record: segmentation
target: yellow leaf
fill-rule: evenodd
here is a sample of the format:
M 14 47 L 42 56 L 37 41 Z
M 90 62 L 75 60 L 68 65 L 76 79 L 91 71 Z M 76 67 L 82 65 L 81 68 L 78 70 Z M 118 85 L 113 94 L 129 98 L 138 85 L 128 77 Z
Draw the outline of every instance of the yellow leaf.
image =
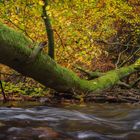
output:
M 43 1 L 41 0 L 39 0 L 39 5 L 44 6 L 45 5 Z
M 50 16 L 52 16 L 52 13 L 49 11 L 46 13 Z
M 47 10 L 51 9 L 50 8 L 49 4 L 48 7 L 47 5 L 45 9 Z
M 135 62 L 135 66 L 139 66 L 140 64 L 140 59 L 139 59 Z

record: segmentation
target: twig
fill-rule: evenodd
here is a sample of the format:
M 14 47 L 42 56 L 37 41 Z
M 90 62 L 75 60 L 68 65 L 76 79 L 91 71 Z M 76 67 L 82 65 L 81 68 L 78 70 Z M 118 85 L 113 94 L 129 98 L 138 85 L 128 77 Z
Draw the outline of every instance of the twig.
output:
M 93 72 L 91 71 L 86 70 L 83 68 L 79 66 L 75 65 L 74 67 L 80 71 L 84 73 L 88 76 L 88 80 L 93 80 L 91 79 L 97 78 L 104 75 L 105 74 L 98 71 Z
M 65 48 L 65 46 L 61 37 L 57 31 L 58 30 L 54 29 L 52 30 L 55 31 L 55 32 L 59 39 L 63 48 Z
M 124 82 L 120 81 L 117 83 L 117 85 L 122 86 L 127 88 L 131 88 L 131 85 L 128 84 Z
M 119 68 L 123 66 L 128 62 L 130 61 L 128 60 L 131 60 L 135 54 L 136 55 L 140 50 L 140 45 L 139 48 L 129 57 L 123 62 L 120 64 Z
M 130 46 L 132 46 L 127 44 L 122 44 L 119 42 L 109 42 L 102 40 L 95 40 L 99 43 L 103 43 L 109 45 L 114 45 L 127 46 L 125 47 Z
M 26 30 L 23 29 L 18 26 L 13 22 L 12 23 L 11 19 L 6 19 L 11 23 L 17 28 L 25 33 L 25 35 L 29 38 L 34 42 L 34 41 L 29 35 L 26 31 Z
M 2 83 L 1 79 L 0 81 L 1 93 L 2 93 L 4 102 L 8 101 L 7 100 L 6 96 L 5 95 L 4 89 Z
M 135 81 L 134 82 L 131 86 L 131 87 L 135 87 L 140 81 L 140 77 Z
M 8 73 L 0 72 L 0 75 L 7 75 L 12 76 L 13 74 Z M 21 76 L 21 74 L 16 74 L 16 76 Z
M 121 52 L 119 54 L 117 61 L 115 65 L 116 69 L 118 68 L 118 65 L 120 61 L 121 57 L 124 52 L 128 50 L 129 44 L 127 44 L 126 49 L 125 49 Z

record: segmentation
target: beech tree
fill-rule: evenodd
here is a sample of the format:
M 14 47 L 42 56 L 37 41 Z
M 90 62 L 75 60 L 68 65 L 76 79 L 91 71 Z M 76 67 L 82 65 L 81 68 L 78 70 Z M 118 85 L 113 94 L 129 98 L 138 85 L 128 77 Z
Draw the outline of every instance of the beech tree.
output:
M 81 92 L 86 94 L 89 93 L 94 93 L 98 91 L 101 91 L 112 86 L 116 84 L 123 78 L 139 70 L 140 68 L 140 59 L 137 60 L 134 64 L 117 69 L 109 71 L 106 73 L 100 76 L 100 77 L 90 81 L 79 78 L 74 72 L 63 67 L 58 64 L 51 58 L 46 54 L 42 53 L 44 52 L 38 52 L 35 56 L 33 60 L 31 57 L 34 52 L 35 48 L 36 47 L 40 47 L 40 45 L 33 43 L 30 39 L 26 37 L 21 33 L 16 31 L 1 23 L 0 24 L 0 63 L 4 64 L 12 68 L 26 76 L 30 77 L 34 79 L 44 85 L 53 89 L 54 89 L 59 92 L 66 92 L 70 93 L 74 92 L 81 93 Z M 32 46 L 33 50 L 32 48 L 28 46 Z
M 38 82 L 59 92 L 76 93 L 82 93 L 86 95 L 89 93 L 94 93 L 111 87 L 116 84 L 122 84 L 128 87 L 132 87 L 132 85 L 127 85 L 120 80 L 134 72 L 139 71 L 140 59 L 135 62 L 135 61 L 139 56 L 139 41 L 138 39 L 140 34 L 139 25 L 140 21 L 139 14 L 139 6 L 138 1 L 134 2 L 130 0 L 126 2 L 122 0 L 117 1 L 111 0 L 101 0 L 97 1 L 93 0 L 71 0 L 61 1 L 55 0 L 51 1 L 47 0 L 23 0 L 7 1 L 1 0 L 0 5 L 1 10 L 0 14 L 0 63 L 4 64 L 12 68 L 26 76 L 33 78 Z M 82 79 L 69 69 L 78 64 L 81 63 L 92 69 L 91 63 L 92 65 L 96 63 L 95 69 L 99 69 L 103 65 L 111 65 L 111 69 L 115 69 L 105 73 L 105 69 L 101 69 L 104 73 L 97 72 L 90 72 L 77 67 L 79 69 L 88 75 L 90 80 Z M 101 60 L 101 64 L 97 61 L 93 63 L 93 59 L 99 58 L 100 55 L 107 57 L 109 56 L 109 61 Z M 55 60 L 51 59 L 55 57 Z M 139 81 L 139 79 L 135 81 Z

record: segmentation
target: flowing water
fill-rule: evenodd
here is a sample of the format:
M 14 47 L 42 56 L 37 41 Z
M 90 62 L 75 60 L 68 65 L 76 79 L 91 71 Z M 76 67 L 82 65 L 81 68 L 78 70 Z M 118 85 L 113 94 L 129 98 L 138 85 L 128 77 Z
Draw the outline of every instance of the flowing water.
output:
M 74 105 L 64 105 L 53 107 L 43 105 L 35 106 L 28 105 L 23 107 L 24 106 L 16 107 L 0 107 L 0 140 L 140 140 L 140 105 L 136 105 L 122 104 L 119 105 L 115 104 L 93 104 L 91 105 L 82 106 Z

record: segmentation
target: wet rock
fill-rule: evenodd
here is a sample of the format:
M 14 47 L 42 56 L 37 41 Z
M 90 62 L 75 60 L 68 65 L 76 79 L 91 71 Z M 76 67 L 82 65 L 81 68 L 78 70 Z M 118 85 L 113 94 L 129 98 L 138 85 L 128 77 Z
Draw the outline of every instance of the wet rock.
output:
M 22 128 L 12 127 L 8 129 L 8 132 L 17 132 L 22 131 Z
M 0 134 L 0 140 L 6 140 L 6 136 L 4 134 Z
M 38 134 L 38 138 L 42 139 L 43 138 L 55 138 L 59 137 L 59 133 L 52 129 L 53 128 L 45 127 L 41 127 L 37 128 L 34 128 L 35 132 L 36 130 Z
M 47 98 L 40 98 L 39 102 L 41 103 L 45 103 L 49 102 L 49 99 Z
M 5 124 L 1 122 L 0 123 L 0 127 L 6 126 L 5 125 Z

